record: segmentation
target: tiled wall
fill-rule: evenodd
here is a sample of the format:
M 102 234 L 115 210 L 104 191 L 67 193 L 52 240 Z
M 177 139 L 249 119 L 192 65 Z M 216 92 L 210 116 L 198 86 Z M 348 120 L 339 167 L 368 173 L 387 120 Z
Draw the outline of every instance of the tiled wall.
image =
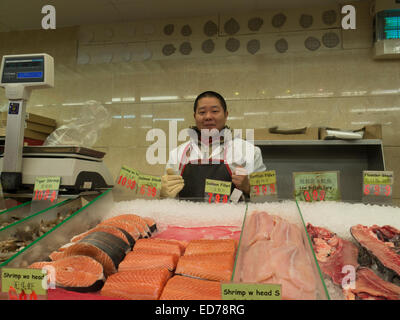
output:
M 375 123 L 382 123 L 386 168 L 395 171 L 394 201 L 400 204 L 400 143 L 398 137 L 400 126 L 400 60 L 375 61 L 372 56 L 372 20 L 368 1 L 354 3 L 357 10 L 357 30 L 342 30 L 340 24 L 340 8 L 314 8 L 299 10 L 282 11 L 287 16 L 287 24 L 278 28 L 271 27 L 270 20 L 281 11 L 250 13 L 236 16 L 201 17 L 167 21 L 148 21 L 110 25 L 85 26 L 45 31 L 12 32 L 0 34 L 0 54 L 46 52 L 55 58 L 55 88 L 33 92 L 27 111 L 57 119 L 59 126 L 81 117 L 85 109 L 84 101 L 97 100 L 110 112 L 111 126 L 100 131 L 94 148 L 106 152 L 105 162 L 115 177 L 123 164 L 147 173 L 161 175 L 165 166 L 148 164 L 145 157 L 148 146 L 154 141 L 146 141 L 146 135 L 151 128 L 160 128 L 168 132 L 168 119 L 178 119 L 178 132 L 193 123 L 193 99 L 204 90 L 216 90 L 227 99 L 229 112 L 228 125 L 234 128 L 264 128 L 276 125 L 284 127 L 327 126 L 352 129 Z M 208 37 L 204 35 L 202 27 L 207 21 L 220 21 L 218 34 Z M 227 35 L 224 25 L 232 17 L 240 24 L 240 30 L 232 35 Z M 331 49 L 321 42 L 325 33 L 334 33 L 340 42 Z M 321 19 L 322 13 L 334 9 L 338 17 L 332 25 L 325 25 Z M 314 21 L 312 27 L 302 28 L 297 24 L 302 13 L 313 15 Z M 249 30 L 247 22 L 251 17 L 261 17 L 265 22 L 258 31 Z M 227 38 L 234 38 L 240 41 L 240 48 L 233 53 L 224 48 Z M 305 40 L 311 35 L 320 41 L 320 47 L 314 51 L 305 48 Z M 215 50 L 211 53 L 202 52 L 201 45 L 208 39 L 214 40 Z M 249 40 L 259 40 L 260 48 L 255 54 L 248 53 L 247 46 Z M 274 48 L 278 39 L 286 39 L 288 50 L 281 54 Z M 189 42 L 192 50 L 188 55 L 181 54 L 180 47 L 183 42 Z M 166 44 L 174 44 L 176 51 L 168 56 L 162 53 Z M 179 32 L 186 23 L 192 27 L 191 36 L 184 36 Z M 175 32 L 169 36 L 162 31 L 167 24 L 174 24 Z M 0 90 L 0 106 L 6 106 L 4 90 Z

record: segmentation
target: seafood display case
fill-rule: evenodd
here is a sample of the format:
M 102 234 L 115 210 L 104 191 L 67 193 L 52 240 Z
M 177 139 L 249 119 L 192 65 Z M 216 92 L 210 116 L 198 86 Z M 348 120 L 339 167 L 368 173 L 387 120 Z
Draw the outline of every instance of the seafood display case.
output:
M 26 267 L 36 261 L 48 259 L 49 254 L 64 244 L 69 242 L 70 238 L 77 233 L 86 231 L 102 219 L 102 215 L 109 211 L 110 206 L 112 202 L 112 197 L 109 190 L 97 196 L 79 197 L 71 197 L 47 208 L 34 213 L 1 229 L 0 230 L 0 244 L 3 258 L 1 262 L 0 267 Z M 27 213 L 27 205 L 20 208 L 22 215 Z
M 301 214 L 294 200 L 259 204 L 248 204 L 247 211 L 243 225 L 234 271 L 233 282 L 238 283 L 276 284 L 281 285 L 282 300 L 330 300 L 329 294 L 314 254 Z
M 349 202 L 319 202 L 313 203 L 299 202 L 299 209 L 305 221 L 306 227 L 311 239 L 313 248 L 331 298 L 337 300 L 352 300 L 356 299 L 381 300 L 400 300 L 400 208 L 393 206 L 377 205 Z

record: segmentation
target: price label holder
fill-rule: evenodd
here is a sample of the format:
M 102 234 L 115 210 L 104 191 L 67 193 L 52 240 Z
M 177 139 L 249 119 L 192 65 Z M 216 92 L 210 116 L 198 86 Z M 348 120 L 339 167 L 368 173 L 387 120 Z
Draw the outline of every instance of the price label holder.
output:
M 228 203 L 229 197 L 231 193 L 231 189 L 232 183 L 230 182 L 210 179 L 206 179 L 205 184 L 205 201 L 209 203 Z
M 115 185 L 118 189 L 119 190 L 123 192 L 132 192 L 135 194 L 137 193 L 138 185 L 138 183 L 139 171 L 135 170 L 124 165 L 121 168 L 120 172 Z
M 282 300 L 282 292 L 280 284 L 263 284 L 231 283 L 221 283 L 221 288 L 222 300 Z
M 250 202 L 258 202 L 277 201 L 276 171 L 271 169 L 271 171 L 255 172 L 249 175 L 250 187 Z
M 47 271 L 42 269 L 14 268 L 1 268 L 1 298 L 11 300 L 43 300 L 47 299 L 47 289 L 48 285 L 47 280 Z
M 34 187 L 32 200 L 31 207 L 31 212 L 34 213 L 45 209 L 57 203 L 58 196 L 61 178 L 62 177 L 56 176 L 43 176 L 41 177 L 36 177 Z
M 363 203 L 392 204 L 393 184 L 394 180 L 393 171 L 363 171 L 362 199 Z
M 319 172 L 293 172 L 293 179 L 295 199 L 299 201 L 311 202 L 326 201 L 338 201 L 341 197 L 340 192 L 339 171 L 321 171 Z
M 148 199 L 159 199 L 160 197 L 161 185 L 161 178 L 162 177 L 149 175 L 139 174 L 138 181 L 138 192 L 137 192 L 140 197 Z

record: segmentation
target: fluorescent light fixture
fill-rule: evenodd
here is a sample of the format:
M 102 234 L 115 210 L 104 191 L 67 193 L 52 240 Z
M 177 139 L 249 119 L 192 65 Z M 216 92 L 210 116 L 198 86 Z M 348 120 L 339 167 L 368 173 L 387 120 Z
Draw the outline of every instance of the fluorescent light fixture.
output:
M 261 115 L 267 115 L 270 113 L 268 112 L 244 112 L 246 113 L 242 113 L 246 116 Z
M 349 111 L 353 113 L 360 112 L 378 112 L 395 111 L 400 111 L 400 107 L 389 107 L 387 108 L 372 108 L 356 109 L 352 109 Z
M 341 93 L 341 96 L 359 96 L 364 95 L 368 92 L 366 91 L 346 91 Z
M 398 94 L 400 91 L 399 89 L 395 89 L 393 90 L 375 90 L 371 92 L 371 95 L 379 95 L 394 94 Z
M 135 98 L 133 97 L 125 97 L 127 98 L 122 98 L 122 101 L 125 102 L 135 102 Z
M 152 122 L 159 121 L 174 121 L 172 120 L 179 121 L 184 121 L 184 118 L 156 118 L 152 120 L 154 121 Z
M 84 103 L 63 103 L 62 106 L 79 106 L 84 105 Z
M 149 97 L 141 97 L 140 100 L 143 101 L 159 101 L 172 100 L 176 100 L 180 97 L 176 96 L 151 96 Z
M 112 102 L 121 102 L 121 98 L 112 98 Z
M 150 114 L 144 114 L 146 115 L 141 115 L 141 118 L 151 118 L 154 116 Z

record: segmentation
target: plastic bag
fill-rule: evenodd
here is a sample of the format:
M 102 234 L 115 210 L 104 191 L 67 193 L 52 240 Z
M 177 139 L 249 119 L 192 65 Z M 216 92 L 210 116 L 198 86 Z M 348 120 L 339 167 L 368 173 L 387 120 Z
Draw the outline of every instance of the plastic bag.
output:
M 43 144 L 47 146 L 64 145 L 86 147 L 91 147 L 95 144 L 102 129 L 111 126 L 111 117 L 110 113 L 103 105 L 96 101 L 91 100 L 86 102 L 77 118 L 71 121 L 67 124 L 61 126 L 51 133 L 47 138 Z

